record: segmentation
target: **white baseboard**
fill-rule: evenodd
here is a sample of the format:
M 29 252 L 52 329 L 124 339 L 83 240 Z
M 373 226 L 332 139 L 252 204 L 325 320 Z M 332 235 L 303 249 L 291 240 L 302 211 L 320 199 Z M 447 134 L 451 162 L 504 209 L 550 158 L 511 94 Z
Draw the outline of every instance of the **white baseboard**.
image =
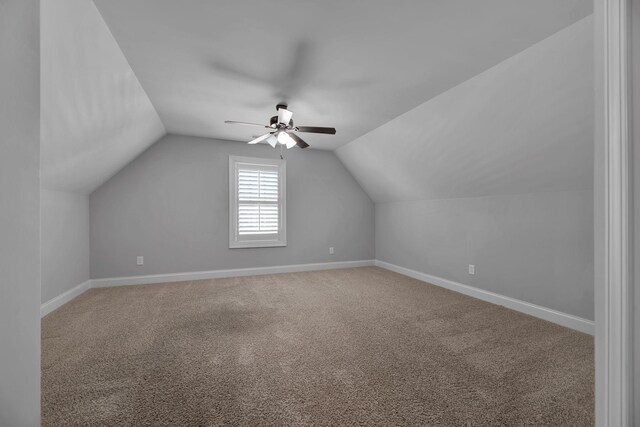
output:
M 63 305 L 72 300 L 92 287 L 91 280 L 87 280 L 79 285 L 61 294 L 42 304 L 40 309 L 41 317 L 43 317 Z
M 234 269 L 151 275 L 96 279 L 89 280 L 42 304 L 41 309 L 41 318 L 80 295 L 88 289 L 118 286 L 161 283 L 208 279 L 272 274 L 298 272 L 370 266 L 374 266 L 374 260 L 360 260 L 358 261 L 347 261 L 323 263 L 300 264 L 292 265 Z
M 361 267 L 374 265 L 374 260 L 361 260 L 359 261 L 349 261 L 322 263 L 303 264 L 263 267 L 205 271 L 150 275 L 111 278 L 97 279 L 92 279 L 92 287 L 97 288 L 106 287 L 161 283 L 185 281 L 259 275 L 311 271 L 345 268 Z
M 359 261 L 350 261 L 249 268 L 177 273 L 96 279 L 89 280 L 73 288 L 41 305 L 41 318 L 64 304 L 72 300 L 90 288 L 174 282 L 196 280 L 285 273 L 371 266 L 374 265 L 429 283 L 518 311 L 576 330 L 593 335 L 594 331 L 594 322 L 589 320 L 477 288 L 423 273 L 378 260 L 361 260 Z
M 425 282 L 445 288 L 485 301 L 502 306 L 530 315 L 588 334 L 594 335 L 594 322 L 589 320 L 516 299 L 452 281 L 388 263 L 380 260 L 375 260 L 375 265 L 379 267 L 405 275 L 416 279 Z

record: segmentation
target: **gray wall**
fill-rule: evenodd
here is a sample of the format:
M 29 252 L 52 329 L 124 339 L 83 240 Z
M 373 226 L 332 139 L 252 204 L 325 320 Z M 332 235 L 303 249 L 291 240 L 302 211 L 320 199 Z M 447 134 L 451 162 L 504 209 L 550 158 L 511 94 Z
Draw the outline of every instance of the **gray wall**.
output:
M 5 0 L 0 3 L 0 129 L 2 133 L 0 143 L 0 426 L 30 427 L 39 425 L 40 415 L 40 306 L 39 188 L 39 2 L 34 0 Z
M 589 319 L 594 319 L 593 264 L 593 18 L 587 17 L 486 71 L 434 98 L 337 150 L 339 157 L 376 202 L 376 259 Z M 468 275 L 468 264 L 475 264 L 476 275 Z
M 287 229 L 288 247 L 279 248 L 228 249 L 228 155 L 278 158 L 279 151 L 265 145 L 251 146 L 241 143 L 182 136 L 167 135 L 93 193 L 90 198 L 91 258 L 91 278 L 98 278 L 308 263 L 372 259 L 374 255 L 374 208 L 371 200 L 332 152 L 307 149 L 284 150 L 287 166 Z M 136 266 L 136 255 L 145 256 L 145 266 Z M 335 255 L 329 255 L 329 246 L 335 247 Z
M 41 196 L 41 258 L 42 288 L 41 299 L 43 303 L 90 279 L 89 248 L 89 195 L 42 189 Z
M 376 205 L 376 258 L 394 264 L 585 318 L 593 320 L 593 216 L 593 195 L 591 191 L 568 191 L 472 198 L 385 203 Z M 475 264 L 475 275 L 468 275 L 468 264 Z

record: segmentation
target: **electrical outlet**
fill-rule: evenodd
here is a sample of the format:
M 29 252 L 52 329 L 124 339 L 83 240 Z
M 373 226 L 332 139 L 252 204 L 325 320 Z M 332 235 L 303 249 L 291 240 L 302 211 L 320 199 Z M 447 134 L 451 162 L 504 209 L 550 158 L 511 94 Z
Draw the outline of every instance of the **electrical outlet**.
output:
M 144 264 L 144 257 L 142 256 L 137 256 L 136 264 L 139 266 Z
M 329 250 L 329 254 L 333 255 L 334 253 L 334 247 L 330 247 Z
M 470 275 L 475 275 L 475 265 L 469 264 L 468 269 L 469 276 Z

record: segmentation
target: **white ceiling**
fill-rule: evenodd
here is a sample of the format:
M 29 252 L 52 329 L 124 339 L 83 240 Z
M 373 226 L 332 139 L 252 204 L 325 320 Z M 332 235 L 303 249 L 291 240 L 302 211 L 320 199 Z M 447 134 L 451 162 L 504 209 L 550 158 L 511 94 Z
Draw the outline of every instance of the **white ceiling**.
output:
M 593 133 L 594 113 L 593 18 L 589 16 L 482 73 L 443 93 L 337 150 L 338 156 L 376 203 L 399 201 L 502 195 L 539 192 L 591 190 L 593 180 Z
M 333 149 L 345 144 L 592 13 L 592 0 L 407 0 L 389 1 L 353 0 L 253 0 L 249 1 L 229 0 L 94 0 L 169 133 L 246 141 L 260 130 L 223 124 L 224 119 L 267 123 L 278 101 L 287 100 L 297 125 L 334 126 L 339 130 L 336 136 L 312 135 L 304 137 L 314 148 Z
M 78 192 L 88 194 L 132 160 L 165 133 L 163 124 L 93 2 L 84 0 L 41 1 L 41 180 L 44 188 Z

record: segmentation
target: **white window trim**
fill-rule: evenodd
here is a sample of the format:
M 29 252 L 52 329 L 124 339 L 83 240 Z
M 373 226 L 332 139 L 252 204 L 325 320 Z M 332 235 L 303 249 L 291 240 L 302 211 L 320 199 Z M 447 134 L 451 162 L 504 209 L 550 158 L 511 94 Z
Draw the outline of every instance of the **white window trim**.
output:
M 236 156 L 229 156 L 229 248 L 250 248 L 273 247 L 280 247 L 287 246 L 286 231 L 286 161 L 282 159 L 270 159 Z M 247 164 L 278 166 L 279 188 L 279 198 L 278 202 L 279 218 L 279 232 L 276 238 L 266 239 L 259 235 L 247 236 L 245 240 L 241 240 L 238 234 L 238 201 L 237 164 Z

